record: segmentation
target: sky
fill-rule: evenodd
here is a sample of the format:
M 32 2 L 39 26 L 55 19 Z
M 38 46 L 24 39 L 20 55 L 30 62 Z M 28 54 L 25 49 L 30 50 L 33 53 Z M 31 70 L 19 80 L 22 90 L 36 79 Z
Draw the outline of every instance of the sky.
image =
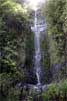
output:
M 26 0 L 28 4 L 33 10 L 37 10 L 38 4 L 41 3 L 45 2 L 47 0 Z

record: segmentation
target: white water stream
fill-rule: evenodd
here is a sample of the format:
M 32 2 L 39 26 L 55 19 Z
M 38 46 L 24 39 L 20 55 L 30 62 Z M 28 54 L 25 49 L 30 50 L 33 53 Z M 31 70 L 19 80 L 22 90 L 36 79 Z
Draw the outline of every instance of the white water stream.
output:
M 35 63 L 34 68 L 36 73 L 37 79 L 37 85 L 40 85 L 41 84 L 40 79 L 41 66 L 40 59 L 41 61 L 41 57 L 40 44 L 40 32 L 37 27 L 37 12 L 35 12 L 34 26 L 34 29 L 35 33 L 34 31 L 35 37 L 34 39 L 35 43 L 35 61 L 34 65 Z
M 38 11 L 35 11 L 34 22 L 34 27 L 33 25 L 32 29 L 34 33 L 34 38 L 35 48 L 35 52 L 34 61 L 34 65 L 35 73 L 37 77 L 37 85 L 41 85 L 41 80 L 40 82 L 41 78 L 40 79 L 41 75 L 41 55 L 40 42 L 40 35 L 41 31 L 45 30 L 44 29 L 44 25 L 39 25 L 38 21 L 37 12 Z

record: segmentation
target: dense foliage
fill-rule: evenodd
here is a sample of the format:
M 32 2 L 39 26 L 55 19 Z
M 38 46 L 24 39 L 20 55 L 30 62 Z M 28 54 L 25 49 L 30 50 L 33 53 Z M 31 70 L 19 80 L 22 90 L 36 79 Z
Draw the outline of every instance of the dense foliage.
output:
M 28 10 L 24 7 L 23 2 L 24 4 L 24 0 L 22 0 L 22 4 L 20 4 L 21 2 L 21 0 L 0 0 L 0 97 L 2 101 L 17 101 L 21 100 L 26 101 L 53 101 L 58 99 L 59 101 L 63 100 L 64 101 L 66 99 L 67 95 L 67 0 L 47 0 L 45 4 L 43 4 L 42 9 L 41 8 L 45 20 L 46 20 L 47 27 L 46 31 L 42 32 L 40 41 L 41 43 L 41 51 L 42 57 L 41 61 L 43 69 L 43 72 L 44 74 L 42 79 L 41 82 L 46 84 L 48 83 L 47 88 L 46 86 L 46 91 L 39 94 L 38 95 L 33 86 L 31 88 L 27 88 L 26 84 L 29 83 L 35 84 L 36 83 L 36 79 L 32 66 L 33 68 L 33 63 L 34 45 L 34 36 L 30 26 L 29 20 L 31 20 L 29 14 L 33 12 L 29 9 L 31 11 L 27 12 Z M 33 19 L 33 15 L 31 15 L 32 17 Z
M 53 71 L 54 75 L 53 73 L 53 79 L 55 80 L 59 80 L 63 78 L 65 76 L 66 78 L 66 73 L 67 69 L 66 71 L 67 65 L 67 33 L 66 29 L 67 23 L 66 24 L 67 18 L 67 11 L 66 13 L 67 6 L 67 2 L 66 0 L 62 1 L 64 0 L 49 0 L 49 2 L 48 0 L 43 8 L 43 13 L 45 17 L 47 25 L 48 35 L 49 44 L 49 48 L 48 51 L 49 49 L 50 59 L 50 66 Z
M 0 16 L 1 14 L 0 19 L 0 65 L 1 63 L 0 68 L 0 93 L 1 91 L 0 96 L 2 101 L 15 101 L 19 100 L 19 96 L 21 93 L 21 89 L 20 89 L 16 87 L 18 83 L 22 82 L 23 83 L 27 82 L 25 80 L 25 75 L 26 77 L 25 72 L 25 68 L 29 68 L 29 70 L 32 66 L 32 58 L 34 49 L 33 44 L 33 34 L 30 28 L 30 26 L 28 20 L 28 14 L 26 12 L 25 8 L 21 5 L 11 0 L 1 0 L 0 3 Z
M 44 68 L 47 68 L 45 67 L 48 63 L 47 69 L 47 73 L 48 73 L 50 69 L 52 75 L 48 74 L 50 75 L 50 80 L 54 83 L 50 84 L 47 91 L 45 92 L 47 93 L 43 93 L 43 97 L 44 99 L 42 100 L 47 101 L 51 100 L 52 101 L 57 100 L 61 101 L 62 98 L 63 100 L 64 101 L 66 98 L 67 100 L 67 90 L 66 92 L 67 86 L 66 87 L 67 83 L 66 85 L 67 80 L 66 82 L 67 74 L 67 0 L 49 0 L 43 5 L 42 10 L 42 12 L 46 20 L 47 26 L 47 36 L 44 36 L 44 39 L 41 46 L 44 51 L 44 54 L 43 52 L 44 56 L 44 57 L 42 61 Z M 47 54 L 48 51 L 48 58 L 46 58 L 45 54 L 46 53 L 46 56 Z M 45 44 L 49 46 L 46 48 L 45 45 Z M 56 84 L 54 84 L 55 81 Z M 59 84 L 57 83 L 60 82 Z M 49 41 L 46 41 L 47 40 Z
M 59 101 L 64 100 L 62 101 L 66 100 L 67 94 L 66 96 L 67 92 L 67 80 L 63 81 L 65 80 L 61 81 L 58 83 L 54 83 L 49 85 L 47 91 L 44 93 L 42 95 L 44 101 L 50 101 L 48 100 L 54 101 L 55 100 Z

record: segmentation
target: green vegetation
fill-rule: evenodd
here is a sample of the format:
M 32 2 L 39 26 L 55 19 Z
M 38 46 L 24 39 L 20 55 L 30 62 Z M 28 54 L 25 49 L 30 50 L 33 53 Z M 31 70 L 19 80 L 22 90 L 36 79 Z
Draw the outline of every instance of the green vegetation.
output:
M 42 61 L 44 68 L 47 68 L 47 75 L 50 69 L 52 73 L 52 78 L 50 75 L 49 77 L 47 76 L 48 78 L 47 79 L 49 79 L 53 82 L 50 84 L 49 83 L 48 89 L 47 91 L 43 93 L 43 100 L 46 101 L 52 101 L 56 100 L 60 101 L 64 101 L 65 97 L 67 97 L 67 0 L 49 0 L 43 5 L 42 9 L 42 13 L 44 16 L 46 20 L 47 26 L 47 30 L 46 34 L 48 35 L 44 36 L 43 41 L 41 43 L 42 50 L 45 52 L 43 52 L 43 56 L 44 56 Z M 46 58 L 47 54 L 48 56 L 48 58 Z M 46 80 L 46 78 L 44 76 L 45 80 Z M 46 52 L 46 56 L 45 55 Z
M 48 101 L 53 100 L 51 101 L 55 100 L 62 101 L 60 100 L 64 101 L 64 98 L 67 97 L 67 80 L 62 80 L 64 81 L 60 81 L 59 83 L 54 83 L 49 85 L 47 91 L 44 93 L 42 95 L 44 101 Z
M 47 25 L 47 29 L 44 33 L 43 31 L 43 36 L 41 36 L 41 42 L 42 58 L 41 62 L 44 69 L 45 73 L 42 80 L 43 80 L 43 82 L 48 84 L 48 87 L 46 91 L 39 94 L 36 93 L 33 87 L 32 90 L 27 89 L 29 88 L 23 88 L 23 84 L 24 86 L 27 82 L 31 81 L 30 79 L 29 72 L 31 72 L 32 83 L 33 82 L 35 82 L 35 78 L 36 79 L 34 74 L 32 74 L 33 71 L 32 66 L 33 68 L 33 63 L 34 45 L 34 35 L 32 31 L 31 30 L 29 21 L 31 17 L 30 16 L 33 16 L 32 10 L 29 9 L 29 11 L 24 7 L 23 3 L 21 4 L 17 2 L 15 1 L 17 0 L 0 0 L 0 97 L 2 101 L 18 101 L 23 99 L 27 101 L 35 101 L 53 101 L 58 99 L 58 101 L 65 101 L 65 96 L 67 99 L 67 0 L 47 0 L 45 4 L 44 3 L 41 10 Z M 21 82 L 22 83 L 22 87 L 20 84 Z M 18 87 L 19 85 L 20 85 L 20 87 Z
M 21 93 L 21 89 L 16 88 L 16 86 L 19 82 L 23 82 L 24 84 L 25 80 L 25 73 L 23 67 L 27 68 L 28 66 L 28 68 L 32 67 L 32 59 L 34 47 L 33 46 L 33 34 L 29 26 L 30 26 L 28 20 L 28 14 L 24 11 L 26 11 L 23 6 L 24 5 L 21 5 L 11 0 L 1 0 L 0 3 L 0 33 L 0 55 L 1 53 L 0 62 L 1 66 L 0 67 L 0 93 L 1 91 L 0 96 L 2 101 L 18 101 Z M 26 62 L 29 62 L 27 65 Z
M 49 56 L 50 62 L 49 68 L 54 69 L 56 66 L 57 68 L 55 69 L 58 69 L 58 72 L 53 74 L 53 80 L 58 81 L 63 78 L 66 77 L 67 71 L 66 67 L 67 69 L 67 29 L 66 31 L 67 27 L 66 28 L 67 24 L 67 11 L 66 13 L 67 7 L 67 0 L 48 0 L 50 1 L 46 1 L 45 5 L 44 3 L 45 7 L 44 5 L 42 9 L 43 12 L 42 12 L 45 17 L 47 25 L 47 35 L 48 33 L 47 37 L 49 46 L 48 49 Z M 49 64 L 49 59 L 47 63 Z M 44 68 L 46 64 L 45 62 L 44 66 Z M 42 43 L 45 43 L 45 39 L 44 42 Z M 44 59 L 45 61 L 45 56 Z M 45 48 L 45 45 L 44 46 Z

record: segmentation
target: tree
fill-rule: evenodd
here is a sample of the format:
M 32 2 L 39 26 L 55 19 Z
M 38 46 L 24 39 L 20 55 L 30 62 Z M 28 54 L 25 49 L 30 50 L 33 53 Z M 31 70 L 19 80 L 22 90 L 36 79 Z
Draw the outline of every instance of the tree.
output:
M 48 33 L 49 41 L 49 48 L 50 58 L 52 70 L 56 68 L 57 68 L 56 71 L 58 68 L 58 74 L 53 78 L 56 78 L 58 76 L 58 78 L 58 79 L 55 79 L 58 80 L 59 78 L 60 81 L 60 77 L 62 78 L 62 75 L 66 74 L 65 73 L 66 63 L 67 59 L 65 58 L 67 58 L 66 55 L 67 54 L 66 51 L 67 44 L 66 39 L 67 41 L 66 36 L 66 34 L 65 34 L 63 26 L 65 25 L 66 27 L 66 24 L 63 24 L 67 21 L 65 19 L 65 21 L 63 20 L 67 17 L 66 13 L 66 9 L 67 5 L 66 0 L 62 1 L 63 0 L 50 0 L 46 2 L 44 8 L 43 6 L 43 11 L 47 24 Z M 63 18 L 64 10 L 65 11 L 65 15 Z M 57 75 L 60 75 L 61 73 L 61 76 L 59 76 Z M 60 68 L 60 72 L 59 70 Z
M 25 67 L 27 70 L 28 64 L 27 68 L 25 62 L 26 64 L 26 59 L 29 58 L 30 66 L 31 64 L 32 66 L 32 62 L 31 58 L 33 55 L 32 51 L 33 49 L 33 44 L 29 49 L 28 45 L 29 46 L 28 44 L 33 43 L 33 34 L 29 26 L 30 26 L 29 23 L 27 13 L 26 14 L 25 10 L 22 5 L 15 2 L 11 0 L 1 0 L 0 3 L 0 16 L 1 14 L 0 19 L 0 55 L 1 53 L 0 62 L 1 66 L 0 67 L 0 90 L 1 100 L 8 101 L 18 100 L 21 92 L 21 89 L 16 88 L 17 84 L 21 82 L 26 82 L 25 79 L 26 76 L 24 71 Z M 29 53 L 30 55 L 31 56 L 27 57 L 28 55 Z M 29 38 L 32 37 L 31 39 Z

